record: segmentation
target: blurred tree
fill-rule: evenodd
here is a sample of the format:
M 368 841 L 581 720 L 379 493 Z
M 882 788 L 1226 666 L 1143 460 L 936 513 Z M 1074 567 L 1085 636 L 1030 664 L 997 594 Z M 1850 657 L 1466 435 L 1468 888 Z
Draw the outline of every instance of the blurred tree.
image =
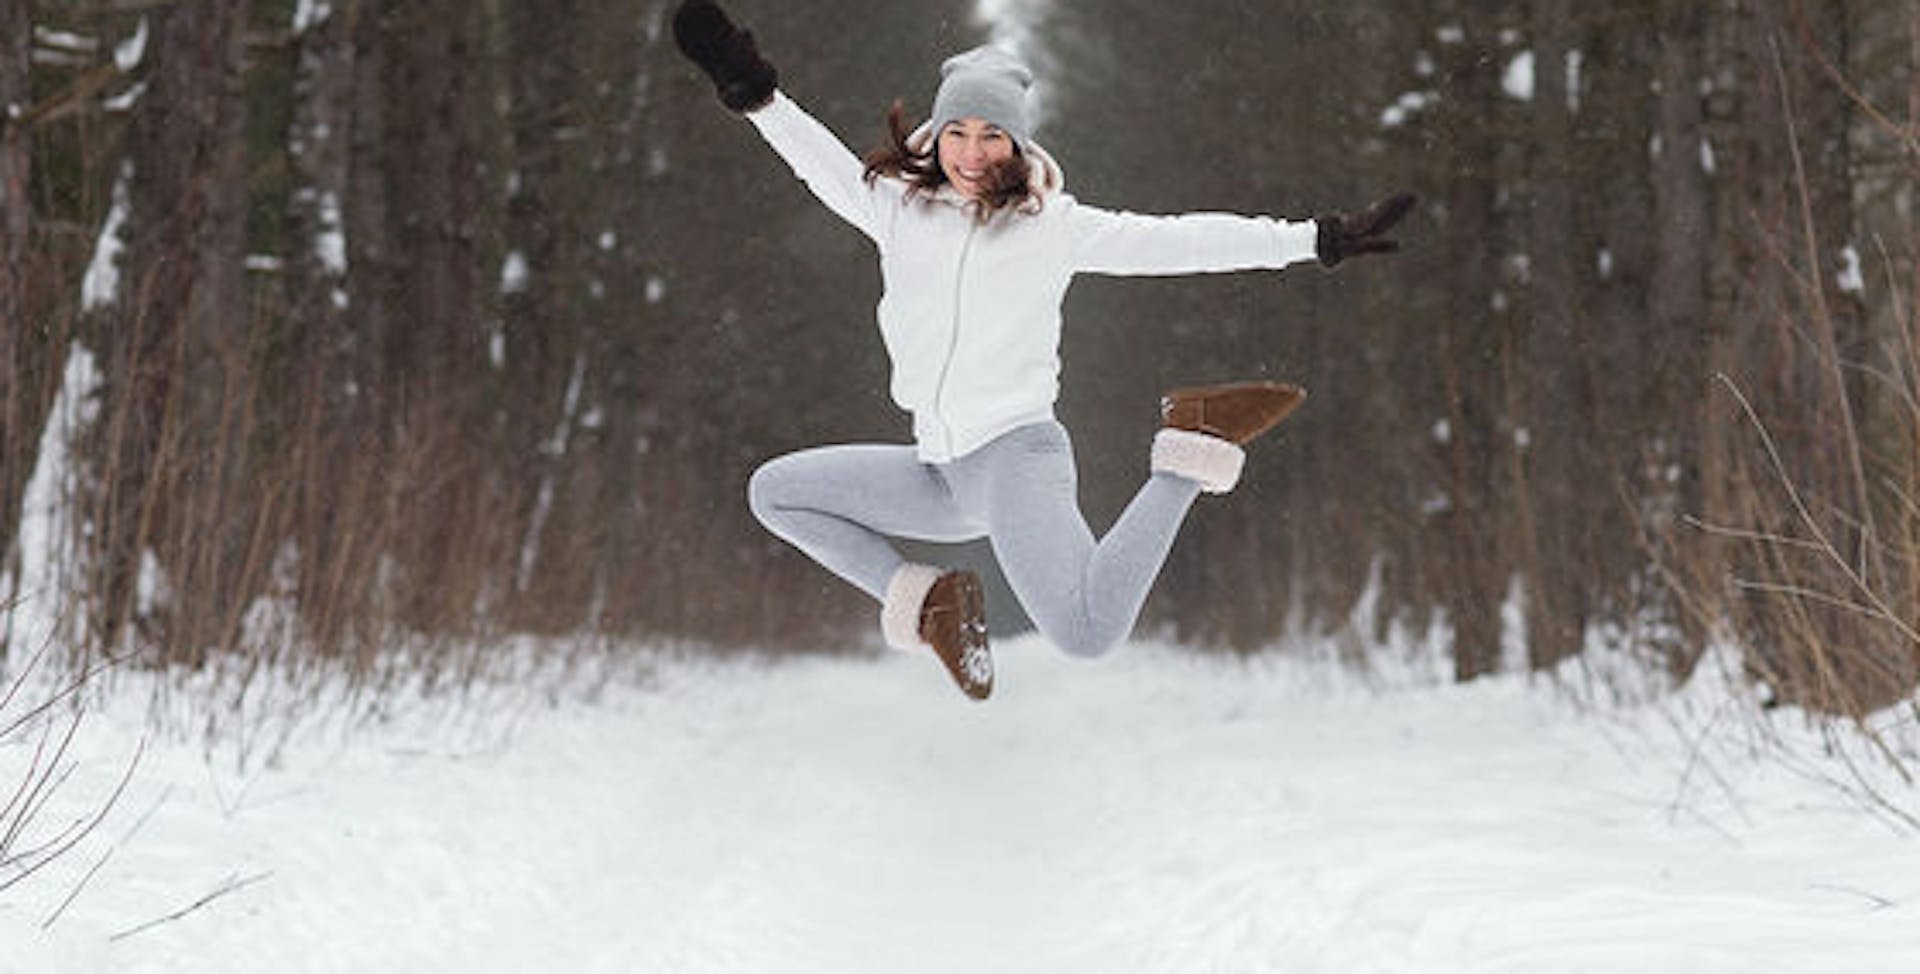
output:
M 21 496 L 32 460 L 27 443 L 37 443 L 37 424 L 28 425 L 29 401 L 22 388 L 19 354 L 27 342 L 26 304 L 28 239 L 31 225 L 29 134 L 23 120 L 32 101 L 30 83 L 31 26 L 27 0 L 0 0 L 0 580 L 11 578 Z M 4 629 L 0 629 L 0 659 L 6 652 Z M 0 588 L 0 603 L 15 594 Z
M 186 660 L 213 644 L 212 631 L 248 593 L 230 573 L 242 563 L 248 494 L 240 482 L 239 454 L 220 439 L 235 418 L 224 410 L 244 397 L 249 339 L 243 285 L 246 179 L 242 168 L 244 112 L 240 51 L 249 7 L 246 0 L 211 0 L 152 11 L 145 93 L 133 109 L 128 136 L 132 174 L 122 297 L 99 330 L 113 416 L 95 427 L 96 541 L 101 547 L 94 590 L 105 597 L 95 608 L 108 643 L 139 611 L 137 584 L 143 552 L 156 552 L 179 601 L 148 621 L 173 629 L 161 638 Z
M 1587 565 L 1594 545 L 1603 536 L 1592 530 L 1593 504 L 1581 481 L 1591 432 L 1590 374 L 1583 353 L 1587 338 L 1581 318 L 1575 197 L 1578 177 L 1574 167 L 1575 91 L 1565 70 L 1578 39 L 1569 0 L 1535 0 L 1529 15 L 1531 86 L 1524 226 L 1523 277 L 1526 327 L 1516 377 L 1514 415 L 1510 422 L 1515 485 L 1513 517 L 1526 599 L 1526 641 L 1531 665 L 1543 669 L 1581 650 L 1589 605 Z
M 498 64 L 488 45 L 489 8 L 455 0 L 394 0 L 384 5 L 377 44 L 381 45 L 379 174 L 383 187 L 379 280 L 387 321 L 380 382 L 397 449 L 419 461 L 408 486 L 409 522 L 399 559 L 407 579 L 403 618 L 429 632 L 462 627 L 498 596 L 497 572 L 511 546 L 502 479 L 509 469 L 490 430 L 490 332 L 498 289 L 488 265 L 497 267 L 501 174 L 493 68 Z

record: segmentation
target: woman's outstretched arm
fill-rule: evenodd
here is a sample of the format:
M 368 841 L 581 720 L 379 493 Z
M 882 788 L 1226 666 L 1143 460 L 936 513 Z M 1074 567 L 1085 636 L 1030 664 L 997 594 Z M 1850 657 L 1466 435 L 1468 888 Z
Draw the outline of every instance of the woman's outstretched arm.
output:
M 1384 235 L 1408 213 L 1416 199 L 1411 194 L 1399 192 L 1356 216 L 1333 214 L 1300 221 L 1219 213 L 1151 216 L 1105 210 L 1076 203 L 1070 216 L 1075 270 L 1116 275 L 1166 275 L 1282 268 L 1311 258 L 1330 268 L 1350 257 L 1398 250 L 1398 243 Z
M 778 90 L 778 71 L 760 54 L 751 32 L 737 26 L 713 0 L 682 0 L 672 20 L 676 46 L 714 81 L 717 95 L 726 107 L 747 117 L 796 174 L 829 209 L 877 241 L 880 228 L 874 187 L 866 182 L 864 165 L 837 137 Z
M 817 198 L 836 214 L 878 242 L 882 228 L 879 186 L 866 180 L 864 163 L 834 134 L 785 95 L 777 90 L 769 104 L 745 116 Z
M 1169 216 L 1141 215 L 1076 204 L 1069 215 L 1075 271 L 1114 275 L 1172 275 L 1266 269 L 1273 270 L 1316 257 L 1317 226 L 1312 220 L 1296 221 L 1221 213 L 1197 213 Z

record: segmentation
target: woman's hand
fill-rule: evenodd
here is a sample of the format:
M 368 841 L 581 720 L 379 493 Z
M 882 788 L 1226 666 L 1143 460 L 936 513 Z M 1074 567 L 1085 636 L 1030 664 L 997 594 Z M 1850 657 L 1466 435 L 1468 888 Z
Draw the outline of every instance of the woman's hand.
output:
M 778 83 L 777 71 L 759 54 L 751 32 L 738 28 L 714 0 L 682 0 L 673 18 L 673 31 L 677 47 L 714 81 L 721 102 L 735 112 L 749 112 L 764 106 L 771 100 Z
M 1399 248 L 1398 241 L 1380 236 L 1401 220 L 1415 203 L 1416 198 L 1413 193 L 1401 192 L 1379 202 L 1358 216 L 1335 214 L 1316 218 L 1317 229 L 1316 252 L 1321 263 L 1330 269 L 1349 257 L 1367 254 L 1396 252 Z

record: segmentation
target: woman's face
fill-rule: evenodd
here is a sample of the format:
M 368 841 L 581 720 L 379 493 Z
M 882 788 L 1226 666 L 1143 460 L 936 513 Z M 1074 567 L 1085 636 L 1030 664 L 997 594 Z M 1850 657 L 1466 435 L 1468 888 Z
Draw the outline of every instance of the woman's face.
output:
M 1007 133 L 983 119 L 970 117 L 947 123 L 938 134 L 937 156 L 946 178 L 961 194 L 978 199 L 986 190 L 989 172 L 993 166 L 1015 155 L 1015 143 Z

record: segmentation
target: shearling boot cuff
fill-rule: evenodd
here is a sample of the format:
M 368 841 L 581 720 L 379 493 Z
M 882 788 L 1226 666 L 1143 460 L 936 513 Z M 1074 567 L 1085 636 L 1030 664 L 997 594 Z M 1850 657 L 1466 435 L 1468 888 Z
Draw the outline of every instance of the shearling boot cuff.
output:
M 1152 448 L 1151 469 L 1156 473 L 1168 473 L 1198 482 L 1206 493 L 1223 494 L 1233 490 L 1244 467 L 1245 453 L 1242 447 L 1228 440 L 1205 434 L 1181 429 L 1163 428 L 1156 434 Z
M 908 563 L 897 569 L 888 584 L 881 612 L 881 628 L 888 646 L 903 650 L 921 647 L 924 643 L 920 635 L 920 624 L 923 605 L 928 593 L 943 573 L 941 569 L 927 565 Z

